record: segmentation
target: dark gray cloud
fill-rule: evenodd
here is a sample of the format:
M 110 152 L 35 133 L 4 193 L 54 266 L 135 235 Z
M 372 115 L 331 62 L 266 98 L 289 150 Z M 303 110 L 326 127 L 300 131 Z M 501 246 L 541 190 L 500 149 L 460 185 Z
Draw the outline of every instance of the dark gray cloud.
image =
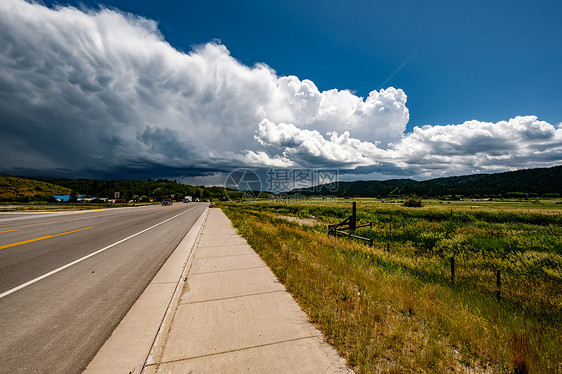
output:
M 266 65 L 244 66 L 230 56 L 225 46 L 215 43 L 199 46 L 187 54 L 177 51 L 164 41 L 153 21 L 111 10 L 80 10 L 69 7 L 49 8 L 20 0 L 5 0 L 0 5 L 0 40 L 3 50 L 0 56 L 0 124 L 3 137 L 1 153 L 3 172 L 22 170 L 30 172 L 73 170 L 80 176 L 93 170 L 122 171 L 126 173 L 127 167 L 146 160 L 182 174 L 187 167 L 202 173 L 202 164 L 213 170 L 245 166 L 262 167 L 295 165 L 283 153 L 259 143 L 254 136 L 260 122 L 264 117 L 276 121 L 299 121 L 299 125 L 326 131 L 337 127 L 356 110 L 358 115 L 346 124 L 357 132 L 387 141 L 399 137 L 408 120 L 405 94 L 398 89 L 396 96 L 373 91 L 366 101 L 346 91 L 331 90 L 321 93 L 312 82 L 294 77 L 279 77 Z
M 371 92 L 365 99 L 345 90 L 319 91 L 312 81 L 291 76 L 279 76 L 267 65 L 246 66 L 233 59 L 224 45 L 214 43 L 198 46 L 186 54 L 175 49 L 164 40 L 155 22 L 113 10 L 80 10 L 69 7 L 50 8 L 20 0 L 2 0 L 0 8 L 0 173 L 103 178 L 177 176 L 212 180 L 234 168 L 249 167 L 261 169 L 291 167 L 337 168 L 349 175 L 406 175 L 431 176 L 538 166 L 549 166 L 560 162 L 562 134 L 559 127 L 528 116 L 495 123 L 472 121 L 457 125 L 417 127 L 413 133 L 404 133 L 409 118 L 406 93 L 394 88 Z

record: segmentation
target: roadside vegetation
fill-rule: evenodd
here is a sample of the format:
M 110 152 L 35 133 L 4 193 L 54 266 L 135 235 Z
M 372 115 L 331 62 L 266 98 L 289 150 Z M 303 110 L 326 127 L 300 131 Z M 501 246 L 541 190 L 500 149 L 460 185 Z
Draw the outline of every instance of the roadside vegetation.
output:
M 125 206 L 129 203 L 141 203 L 158 202 L 168 198 L 182 202 L 185 196 L 190 196 L 195 202 L 197 198 L 202 201 L 211 200 L 222 200 L 243 198 L 246 192 L 218 187 L 193 186 L 184 184 L 175 180 L 161 179 L 133 180 L 109 180 L 78 179 L 56 178 L 33 179 L 4 175 L 0 174 L 0 203 L 16 203 L 26 209 L 31 209 L 38 204 L 47 208 L 51 202 L 56 204 L 63 210 L 69 205 L 55 200 L 54 195 L 69 195 L 69 202 L 74 205 L 79 204 L 81 208 L 88 206 Z M 256 192 L 267 197 L 270 193 Z M 119 197 L 115 199 L 115 192 L 119 192 Z M 108 199 L 112 201 L 107 204 Z
M 81 203 L 64 203 L 62 202 L 52 203 L 37 201 L 33 202 L 24 203 L 16 202 L 18 203 L 6 202 L 0 202 L 0 213 L 21 212 L 53 212 L 64 211 L 87 210 L 92 210 L 110 208 L 137 206 L 139 204 L 131 203 Z
M 342 353 L 357 372 L 432 372 L 562 373 L 562 218 L 559 207 L 524 203 L 491 204 L 485 207 L 462 203 L 449 205 L 423 201 L 423 207 L 412 208 L 397 204 L 362 201 L 358 205 L 358 224 L 373 222 L 373 228 L 357 229 L 357 235 L 374 239 L 373 247 L 352 239 L 327 236 L 326 224 L 338 222 L 350 216 L 350 201 L 327 204 L 306 204 L 228 203 L 221 206 L 240 233 L 260 255 L 335 347 Z M 311 227 L 288 221 L 279 216 L 291 216 L 316 220 L 319 224 Z M 451 280 L 451 257 L 455 263 L 455 278 Z M 501 275 L 500 294 L 496 282 L 498 269 Z

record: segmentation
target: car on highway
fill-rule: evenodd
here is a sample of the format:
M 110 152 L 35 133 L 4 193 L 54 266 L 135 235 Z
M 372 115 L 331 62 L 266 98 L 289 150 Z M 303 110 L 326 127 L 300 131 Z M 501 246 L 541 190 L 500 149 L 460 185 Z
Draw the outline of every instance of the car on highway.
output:
M 171 206 L 173 203 L 171 199 L 167 198 L 162 200 L 162 206 Z

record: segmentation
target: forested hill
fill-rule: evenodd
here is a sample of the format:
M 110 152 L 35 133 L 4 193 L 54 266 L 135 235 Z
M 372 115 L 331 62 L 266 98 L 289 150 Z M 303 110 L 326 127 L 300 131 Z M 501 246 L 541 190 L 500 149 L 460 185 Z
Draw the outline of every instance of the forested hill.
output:
M 501 195 L 517 192 L 543 196 L 547 194 L 562 194 L 562 166 L 523 170 L 493 174 L 480 174 L 456 177 L 442 178 L 418 182 L 403 186 L 395 192 L 399 194 L 412 194 L 432 196 L 450 195 L 454 194 L 468 196 L 478 195 L 482 196 Z
M 500 195 L 505 196 L 523 196 L 527 194 L 541 196 L 556 194 L 562 194 L 562 165 L 549 168 L 530 169 L 493 174 L 481 174 L 433 179 L 424 181 L 417 181 L 406 179 L 399 179 L 383 181 L 370 181 L 340 182 L 304 189 L 299 189 L 291 192 L 305 195 L 324 195 L 347 196 L 382 197 L 390 195 L 414 195 L 430 197 L 453 195 L 491 197 Z
M 311 188 L 296 189 L 290 192 L 294 194 L 311 195 L 317 195 L 324 196 L 328 195 L 339 196 L 361 196 L 368 197 L 387 196 L 402 187 L 411 183 L 415 183 L 415 181 L 410 179 L 393 179 L 395 180 L 379 181 L 365 181 L 343 182 L 336 182 Z

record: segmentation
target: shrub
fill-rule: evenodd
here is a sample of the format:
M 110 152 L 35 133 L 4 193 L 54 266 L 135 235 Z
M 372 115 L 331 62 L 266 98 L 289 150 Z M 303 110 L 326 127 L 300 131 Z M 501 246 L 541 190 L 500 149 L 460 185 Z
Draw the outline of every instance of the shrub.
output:
M 420 198 L 416 196 L 412 196 L 406 198 L 403 203 L 403 206 L 410 207 L 422 207 L 422 202 Z

